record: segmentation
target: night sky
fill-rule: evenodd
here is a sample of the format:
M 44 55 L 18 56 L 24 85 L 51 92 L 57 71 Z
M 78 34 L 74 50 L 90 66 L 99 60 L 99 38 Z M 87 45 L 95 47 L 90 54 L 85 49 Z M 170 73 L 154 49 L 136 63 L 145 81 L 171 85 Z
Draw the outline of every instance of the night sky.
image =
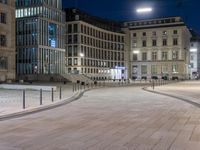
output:
M 200 0 L 63 0 L 63 7 L 77 7 L 95 16 L 97 16 L 113 20 L 120 20 L 118 21 L 130 20 L 143 19 L 159 17 L 168 16 L 181 16 L 189 27 L 192 28 L 199 33 L 200 33 Z M 151 14 L 141 15 L 136 14 L 135 10 L 137 7 L 141 7 L 142 6 L 149 6 L 153 7 L 154 11 Z

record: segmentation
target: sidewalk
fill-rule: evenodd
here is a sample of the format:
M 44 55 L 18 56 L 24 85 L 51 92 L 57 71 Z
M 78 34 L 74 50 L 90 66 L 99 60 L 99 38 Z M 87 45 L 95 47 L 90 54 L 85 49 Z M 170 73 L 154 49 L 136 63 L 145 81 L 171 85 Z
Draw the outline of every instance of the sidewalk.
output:
M 28 90 L 26 90 L 25 98 L 26 100 L 26 108 L 24 111 L 23 106 L 23 97 L 22 90 L 12 90 L 0 89 L 0 116 L 2 116 L 19 112 L 21 112 L 34 109 L 41 107 L 47 106 L 56 103 L 60 102 L 69 98 L 73 96 L 74 95 L 73 90 L 72 84 L 71 83 L 67 83 L 66 85 L 59 83 L 35 83 L 32 85 L 42 85 L 47 86 L 45 85 L 57 86 L 57 90 L 53 92 L 54 102 L 52 102 L 52 93 L 49 91 L 43 91 L 42 96 L 42 103 L 43 103 L 40 107 L 40 91 Z M 60 85 L 62 88 L 62 99 L 60 99 Z
M 155 88 L 153 91 L 152 87 L 148 87 L 147 90 L 154 92 L 171 96 L 176 97 L 183 100 L 190 101 L 192 102 L 190 103 L 195 103 L 200 105 L 200 81 L 196 80 L 194 81 L 187 81 L 175 83 L 170 84 L 162 86 L 155 86 Z

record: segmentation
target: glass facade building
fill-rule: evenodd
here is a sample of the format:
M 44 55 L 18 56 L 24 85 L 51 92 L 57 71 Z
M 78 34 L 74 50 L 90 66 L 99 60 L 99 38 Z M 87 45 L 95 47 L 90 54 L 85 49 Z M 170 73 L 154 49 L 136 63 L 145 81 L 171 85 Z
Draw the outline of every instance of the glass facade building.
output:
M 65 17 L 64 12 L 62 12 L 62 0 L 16 0 L 16 28 L 17 60 L 17 76 L 23 75 L 44 74 L 60 74 L 64 73 L 65 61 L 65 54 L 64 39 L 65 27 L 64 25 L 65 21 Z

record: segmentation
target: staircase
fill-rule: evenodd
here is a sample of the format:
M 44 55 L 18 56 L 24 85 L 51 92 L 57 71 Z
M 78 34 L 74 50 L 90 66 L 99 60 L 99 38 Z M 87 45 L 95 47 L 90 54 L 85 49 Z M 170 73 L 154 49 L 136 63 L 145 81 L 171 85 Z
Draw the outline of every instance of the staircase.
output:
M 93 80 L 92 80 L 88 77 L 86 75 L 80 74 L 62 74 L 61 76 L 66 79 L 74 83 L 76 83 L 79 79 L 80 82 L 93 83 Z

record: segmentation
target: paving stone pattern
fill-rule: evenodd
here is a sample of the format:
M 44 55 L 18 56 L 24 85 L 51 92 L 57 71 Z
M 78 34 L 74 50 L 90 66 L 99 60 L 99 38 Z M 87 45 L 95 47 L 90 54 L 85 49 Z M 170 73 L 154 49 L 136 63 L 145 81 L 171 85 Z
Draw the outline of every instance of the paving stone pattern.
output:
M 106 88 L 89 91 L 80 99 L 69 104 L 58 108 L 20 118 L 0 122 L 0 149 L 5 150 L 200 150 L 200 109 L 194 106 L 176 99 L 143 91 L 138 87 L 127 87 L 125 88 Z

